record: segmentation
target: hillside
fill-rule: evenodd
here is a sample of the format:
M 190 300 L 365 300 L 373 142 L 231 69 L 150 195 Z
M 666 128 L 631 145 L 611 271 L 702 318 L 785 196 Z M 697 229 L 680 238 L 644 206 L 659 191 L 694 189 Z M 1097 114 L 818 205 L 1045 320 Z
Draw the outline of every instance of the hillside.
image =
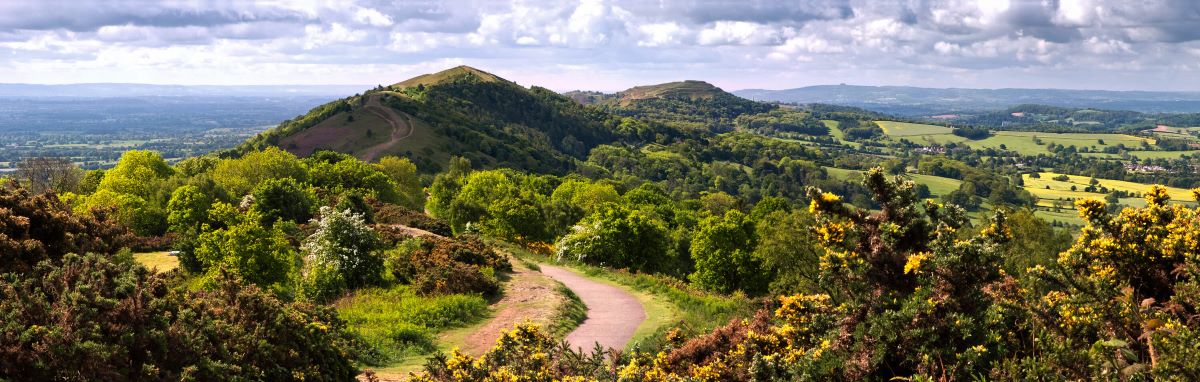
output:
M 328 149 L 352 154 L 363 160 L 372 161 L 387 155 L 402 155 L 411 158 L 422 171 L 437 171 L 454 155 L 466 156 L 478 167 L 510 167 L 524 170 L 560 173 L 572 167 L 574 159 L 583 158 L 594 145 L 613 142 L 615 121 L 602 113 L 596 113 L 564 96 L 542 88 L 525 88 L 492 74 L 465 65 L 420 76 L 322 105 L 301 116 L 283 123 L 241 145 L 236 151 L 243 152 L 268 146 L 276 146 L 303 157 L 317 150 Z
M 733 120 L 741 115 L 762 113 L 772 110 L 774 106 L 749 100 L 736 96 L 706 82 L 689 80 L 655 85 L 634 87 L 607 97 L 588 97 L 604 110 L 618 115 L 640 118 L 678 128 L 718 132 L 733 130 Z M 586 93 L 577 93 L 575 98 Z

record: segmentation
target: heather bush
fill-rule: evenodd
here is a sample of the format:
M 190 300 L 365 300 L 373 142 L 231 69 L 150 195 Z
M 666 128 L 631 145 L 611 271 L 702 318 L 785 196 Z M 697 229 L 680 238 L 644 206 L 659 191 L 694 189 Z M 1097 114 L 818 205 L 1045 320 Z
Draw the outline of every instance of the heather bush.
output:
M 47 260 L 56 262 L 68 253 L 96 252 L 101 253 L 114 253 L 132 238 L 128 231 L 110 218 L 107 210 L 95 210 L 86 215 L 74 215 L 68 206 L 51 193 L 32 195 L 12 181 L 0 186 L 0 273 L 29 271 L 38 263 Z
M 459 239 L 425 238 L 416 243 L 415 248 L 392 252 L 395 257 L 406 256 L 406 258 L 391 258 L 388 263 L 395 279 L 412 284 L 415 290 L 422 294 L 433 295 L 468 293 L 481 293 L 485 295 L 495 295 L 499 290 L 499 283 L 494 272 L 501 271 L 511 271 L 511 265 L 506 257 L 500 254 L 493 248 L 474 238 Z
M 360 341 L 346 331 L 343 322 L 328 308 L 299 303 L 285 303 L 270 293 L 222 274 L 214 279 L 212 290 L 195 292 L 177 288 L 176 274 L 153 274 L 130 259 L 95 255 L 67 255 L 58 264 L 46 260 L 29 272 L 0 274 L 0 344 L 0 379 L 23 380 L 278 380 L 282 379 L 345 380 L 355 376 L 354 358 L 369 354 Z

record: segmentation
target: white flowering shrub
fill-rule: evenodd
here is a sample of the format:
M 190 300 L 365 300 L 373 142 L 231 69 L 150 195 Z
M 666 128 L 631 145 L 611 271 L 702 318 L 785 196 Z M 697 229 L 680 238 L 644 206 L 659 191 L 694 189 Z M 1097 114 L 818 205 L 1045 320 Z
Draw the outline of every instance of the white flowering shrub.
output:
M 316 231 L 304 240 L 302 247 L 305 257 L 305 265 L 300 278 L 302 295 L 319 300 L 324 300 L 338 296 L 346 291 L 380 282 L 383 269 L 383 259 L 379 251 L 382 243 L 375 231 L 366 223 L 361 215 L 345 210 L 340 211 L 330 207 L 321 207 L 320 218 L 312 221 L 317 227 Z

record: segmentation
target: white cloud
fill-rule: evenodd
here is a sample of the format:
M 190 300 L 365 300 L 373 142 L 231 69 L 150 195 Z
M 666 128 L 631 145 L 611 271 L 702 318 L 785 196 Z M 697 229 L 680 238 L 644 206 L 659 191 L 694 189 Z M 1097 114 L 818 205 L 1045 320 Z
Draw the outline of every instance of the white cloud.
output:
M 740 21 L 717 21 L 710 26 L 700 31 L 696 41 L 701 45 L 777 45 L 783 43 L 794 31 L 790 28 L 782 28 L 769 25 Z
M 394 23 L 391 17 L 371 8 L 359 8 L 354 15 L 354 20 L 359 23 L 373 26 L 384 27 L 393 25 Z
M 310 25 L 305 28 L 304 45 L 304 49 L 313 49 L 334 44 L 354 42 L 364 39 L 367 35 L 366 31 L 350 29 L 343 25 L 335 22 L 331 24 L 328 28 L 316 25 Z
M 678 23 L 674 22 L 666 22 L 664 23 L 652 23 L 640 25 L 637 29 L 643 37 L 637 43 L 638 46 L 649 47 L 655 47 L 673 45 L 678 45 L 684 42 L 684 39 L 690 32 Z
M 987 73 L 1023 72 L 1025 78 L 1049 79 L 1043 86 L 1062 86 L 1054 73 L 1071 70 L 1122 79 L 1132 86 L 1200 87 L 1195 60 L 1200 52 L 1200 2 L 1185 0 L 1149 0 L 1142 2 L 1113 2 L 1090 0 L 1024 1 L 930 1 L 802 0 L 791 2 L 717 2 L 609 0 L 558 1 L 423 0 L 399 3 L 373 0 L 257 2 L 206 0 L 152 4 L 79 0 L 67 8 L 47 2 L 0 0 L 0 74 L 31 73 L 15 77 L 30 81 L 106 81 L 116 78 L 174 81 L 204 81 L 221 76 L 183 76 L 175 73 L 223 70 L 245 74 L 248 81 L 312 82 L 315 78 L 357 79 L 339 73 L 351 67 L 388 77 L 366 81 L 376 83 L 401 79 L 387 68 L 430 68 L 442 63 L 468 63 L 489 70 L 531 76 L 515 80 L 541 85 L 536 68 L 570 68 L 544 78 L 577 82 L 560 87 L 608 87 L 613 78 L 679 80 L 681 75 L 714 81 L 732 89 L 752 85 L 778 87 L 800 85 L 805 78 L 813 82 L 893 83 L 928 78 L 948 81 L 944 86 L 1016 85 Z M 605 77 L 577 75 L 604 71 Z

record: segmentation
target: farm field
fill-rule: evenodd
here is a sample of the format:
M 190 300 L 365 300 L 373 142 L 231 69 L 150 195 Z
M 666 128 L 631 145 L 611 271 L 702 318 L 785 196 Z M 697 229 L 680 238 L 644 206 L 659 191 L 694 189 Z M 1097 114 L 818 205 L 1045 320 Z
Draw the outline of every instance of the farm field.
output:
M 1025 188 L 1038 197 L 1044 199 L 1063 199 L 1070 200 L 1082 198 L 1104 198 L 1103 194 L 1081 191 L 1090 184 L 1092 178 L 1084 176 L 1068 175 L 1069 181 L 1057 181 L 1052 178 L 1063 174 L 1049 172 L 1041 172 L 1039 178 L 1033 178 L 1028 174 L 1023 175 L 1023 180 L 1025 184 Z M 1150 185 L 1132 182 L 1097 178 L 1100 185 L 1113 190 L 1119 190 L 1134 193 L 1139 197 L 1150 188 Z M 1194 200 L 1191 191 L 1182 188 L 1166 187 L 1168 193 L 1173 201 L 1180 202 L 1190 202 Z M 1070 186 L 1075 186 L 1078 191 L 1072 191 Z
M 893 137 L 923 136 L 932 135 L 951 134 L 952 129 L 948 127 L 942 126 L 912 123 L 891 121 L 876 121 L 876 124 L 879 125 L 886 135 Z
M 1091 133 L 1061 133 L 997 131 L 991 137 L 980 140 L 969 140 L 951 133 L 952 128 L 941 126 L 889 121 L 875 121 L 892 140 L 906 139 L 919 144 L 948 143 L 962 143 L 976 149 L 992 148 L 999 149 L 1002 144 L 1006 149 L 1025 155 L 1050 154 L 1047 146 L 1051 143 L 1067 146 L 1086 147 L 1095 147 L 1098 151 L 1108 146 L 1123 144 L 1128 147 L 1140 147 L 1143 142 L 1154 143 L 1154 139 L 1123 134 Z M 1154 151 L 1164 157 L 1177 157 L 1181 152 Z M 1035 137 L 1044 143 L 1039 145 L 1033 141 Z
M 1190 150 L 1186 151 L 1128 151 L 1129 155 L 1141 159 L 1176 159 L 1181 157 L 1184 155 L 1189 155 L 1191 156 L 1200 155 L 1200 150 Z M 1096 153 L 1082 153 L 1081 155 L 1087 157 L 1113 159 L 1115 160 L 1123 158 L 1120 154 Z
M 840 122 L 833 120 L 822 120 L 823 124 L 830 129 L 830 136 L 834 137 L 837 141 L 843 144 L 848 145 L 855 148 L 861 148 L 861 143 L 846 140 L 844 132 L 840 128 Z

